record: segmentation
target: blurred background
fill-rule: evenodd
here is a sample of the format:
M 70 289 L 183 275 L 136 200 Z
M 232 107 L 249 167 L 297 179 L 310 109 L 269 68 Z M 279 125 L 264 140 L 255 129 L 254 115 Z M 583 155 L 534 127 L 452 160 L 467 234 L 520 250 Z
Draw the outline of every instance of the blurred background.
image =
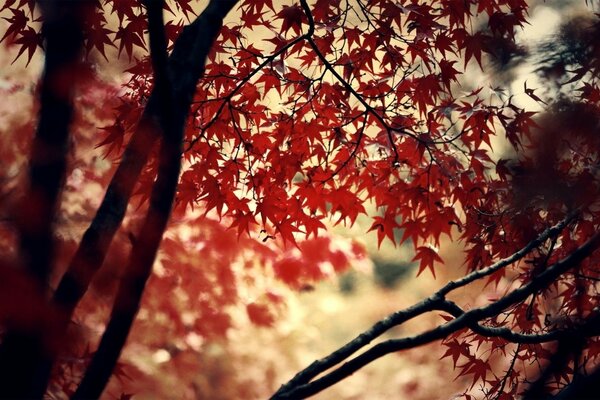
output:
M 265 399 L 301 369 L 338 348 L 383 317 L 427 297 L 446 282 L 465 273 L 460 244 L 445 236 L 437 248 L 446 265 L 438 265 L 435 280 L 427 270 L 417 278 L 411 242 L 397 248 L 386 239 L 379 248 L 375 232 L 366 233 L 373 221 L 360 217 L 352 227 L 331 224 L 327 245 L 347 254 L 340 268 L 323 259 L 319 275 L 301 285 L 287 285 L 261 263 L 261 254 L 274 250 L 267 247 L 238 255 L 238 236 L 214 217 L 191 213 L 175 217 L 133 331 L 116 374 L 106 394 L 106 398 L 165 399 Z M 539 104 L 524 93 L 524 81 L 545 99 L 560 96 L 561 86 L 550 84 L 560 78 L 560 69 L 581 61 L 582 27 L 592 21 L 596 4 L 585 0 L 531 1 L 531 23 L 520 35 L 523 48 L 506 50 L 487 60 L 486 75 L 470 64 L 465 92 L 484 83 L 502 89 L 504 96 L 514 95 L 515 104 L 539 110 Z M 106 63 L 99 57 L 94 67 L 98 80 L 103 82 L 105 90 L 89 94 L 90 109 L 104 103 L 104 114 L 81 112 L 87 121 L 76 140 L 77 159 L 84 162 L 71 168 L 58 230 L 65 258 L 70 254 L 103 190 L 103 186 L 114 167 L 114 155 L 106 157 L 107 149 L 96 147 L 107 133 L 96 129 L 110 123 L 111 112 L 122 83 L 126 81 L 128 61 L 124 56 L 116 63 Z M 446 349 L 436 343 L 381 359 L 313 398 L 318 399 L 419 399 L 450 398 L 461 393 L 472 384 L 470 377 L 456 377 L 451 357 L 443 357 Z M 1 200 L 8 201 L 11 188 L 15 187 L 27 157 L 27 140 L 35 113 L 35 86 L 43 63 L 39 53 L 29 63 L 4 41 L 0 50 L 0 93 L 11 100 L 0 102 L 0 158 L 6 179 Z M 73 354 L 62 357 L 53 392 L 56 399 L 63 398 L 63 386 L 73 385 L 104 327 L 118 273 L 118 261 L 127 253 L 127 234 L 137 221 L 129 218 L 121 232 L 122 245 L 116 247 L 73 323 Z M 380 340 L 416 334 L 443 321 L 435 312 L 388 332 Z M 480 287 L 455 294 L 466 307 L 494 294 L 493 289 Z M 353 248 L 364 249 L 364 257 L 357 257 Z M 283 257 L 298 256 L 288 247 Z M 8 23 L 1 20 L 0 32 L 7 30 Z M 500 371 L 507 360 L 498 360 Z M 502 154 L 503 143 L 496 144 Z M 370 215 L 378 213 L 371 207 Z

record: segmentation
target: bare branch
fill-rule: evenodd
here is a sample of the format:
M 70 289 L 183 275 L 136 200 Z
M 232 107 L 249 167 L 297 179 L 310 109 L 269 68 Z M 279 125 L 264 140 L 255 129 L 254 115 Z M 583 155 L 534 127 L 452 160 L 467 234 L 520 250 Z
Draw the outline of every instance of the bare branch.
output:
M 452 281 L 447 284 L 436 293 L 443 297 L 455 289 L 465 286 L 470 283 L 490 275 L 503 268 L 521 259 L 530 252 L 542 244 L 548 239 L 557 236 L 579 213 L 578 209 L 571 212 L 562 220 L 557 224 L 547 229 L 543 232 L 535 239 L 530 242 L 525 246 L 511 255 L 483 269 L 474 271 L 457 280 Z

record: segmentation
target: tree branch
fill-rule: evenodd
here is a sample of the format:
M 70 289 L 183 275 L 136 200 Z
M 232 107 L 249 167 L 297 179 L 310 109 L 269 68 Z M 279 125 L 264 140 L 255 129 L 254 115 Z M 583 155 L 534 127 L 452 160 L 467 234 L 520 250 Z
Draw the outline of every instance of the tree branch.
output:
M 579 353 L 585 346 L 585 339 L 581 332 L 571 332 L 571 335 L 562 335 L 559 341 L 556 349 L 551 356 L 548 364 L 537 379 L 528 387 L 523 396 L 523 400 L 533 400 L 547 398 L 550 394 L 547 389 L 546 385 L 549 380 L 565 369 L 573 358 L 573 355 Z M 577 370 L 573 369 L 573 377 L 577 375 Z M 596 324 L 599 322 L 596 317 Z
M 570 400 L 574 399 L 585 400 L 593 400 L 598 398 L 598 392 L 600 388 L 600 367 L 596 367 L 594 371 L 588 375 L 583 376 L 579 376 L 575 379 L 564 389 L 561 392 L 554 396 L 549 397 L 548 400 Z
M 449 282 L 437 292 L 438 295 L 443 296 L 458 288 L 465 286 L 470 283 L 492 274 L 505 267 L 518 261 L 534 249 L 544 243 L 547 239 L 556 237 L 563 229 L 579 215 L 579 210 L 573 210 L 565 218 L 555 225 L 547 229 L 536 238 L 530 242 L 525 246 L 508 257 L 504 258 L 485 268 L 478 270 L 472 272 L 459 279 Z
M 62 278 L 54 294 L 54 301 L 63 311 L 62 327 L 66 326 L 75 308 L 87 290 L 94 275 L 102 264 L 116 232 L 122 222 L 130 197 L 155 140 L 159 137 L 161 104 L 157 91 L 153 90 L 136 129 L 129 142 L 118 167 L 108 187 L 104 198 L 93 220 L 84 234 L 77 250 L 66 272 Z M 185 118 L 198 81 L 204 71 L 206 57 L 227 13 L 231 10 L 237 0 L 211 0 L 207 7 L 195 21 L 185 27 L 176 41 L 172 53 L 168 59 L 166 75 L 170 77 L 173 102 L 174 119 Z
M 150 206 L 138 237 L 132 249 L 127 268 L 119 286 L 109 321 L 98 348 L 94 355 L 81 383 L 71 399 L 99 398 L 112 374 L 139 308 L 146 283 L 151 273 L 153 264 L 170 215 L 177 187 L 181 164 L 181 148 L 192 96 L 187 97 L 187 103 L 175 100 L 174 94 L 170 89 L 170 82 L 166 66 L 166 42 L 162 16 L 163 0 L 146 0 L 148 13 L 151 53 L 154 70 L 156 96 L 160 105 L 159 117 L 162 136 L 158 175 L 150 199 Z M 218 34 L 218 28 L 206 43 L 208 50 Z M 219 5 L 227 9 L 228 3 L 220 0 Z M 236 3 L 232 0 L 230 8 Z M 217 21 L 211 20 L 211 25 Z
M 585 322 L 566 329 L 557 329 L 543 333 L 519 333 L 503 327 L 495 327 L 485 326 L 475 322 L 470 323 L 468 326 L 473 332 L 485 337 L 499 337 L 511 343 L 520 344 L 539 344 L 559 340 L 570 334 L 578 333 L 583 336 L 594 336 L 600 334 L 600 314 L 589 317 Z M 447 312 L 454 317 L 457 318 L 467 313 L 453 302 L 446 300 L 440 308 Z
M 556 236 L 575 217 L 576 213 L 572 213 L 557 224 L 547 229 L 524 247 L 510 256 L 497 262 L 489 267 L 475 271 L 457 280 L 449 282 L 437 292 L 426 299 L 404 310 L 398 311 L 380 321 L 351 341 L 325 358 L 316 361 L 300 372 L 278 390 L 275 396 L 279 393 L 284 393 L 294 387 L 308 382 L 319 374 L 343 361 L 354 353 L 367 345 L 373 340 L 394 326 L 399 325 L 415 317 L 436 309 L 443 310 L 445 296 L 452 291 L 491 274 L 519 260 L 550 237 Z
M 309 32 L 292 40 L 268 56 L 264 57 L 264 60 L 243 78 L 239 82 L 226 96 L 221 97 L 215 100 L 223 100 L 214 114 L 213 118 L 204 125 L 200 128 L 204 131 L 214 124 L 217 121 L 224 109 L 227 101 L 231 100 L 253 77 L 265 67 L 274 61 L 277 57 L 281 55 L 301 41 L 306 40 L 309 36 Z M 188 144 L 191 149 L 201 136 L 198 136 Z
M 337 79 L 348 92 L 352 94 L 365 109 L 370 114 L 377 120 L 386 131 L 387 136 L 394 154 L 394 163 L 400 158 L 392 136 L 393 129 L 387 124 L 382 115 L 381 115 L 366 102 L 362 95 L 361 95 L 338 73 L 330 62 L 326 58 L 320 50 L 312 37 L 315 28 L 313 16 L 306 0 L 300 0 L 301 5 L 308 20 L 309 30 L 307 34 L 307 40 L 312 49 L 328 71 Z M 394 130 L 411 137 L 419 143 L 424 143 L 421 138 L 407 131 L 399 129 Z
M 447 310 L 452 308 L 443 297 L 450 291 L 488 275 L 518 260 L 549 237 L 558 234 L 574 216 L 571 214 L 558 224 L 548 229 L 522 249 L 506 259 L 502 260 L 487 268 L 474 272 L 459 280 L 450 282 L 433 295 L 409 308 L 392 314 L 332 354 L 320 360 L 314 362 L 281 387 L 271 399 L 303 398 L 317 393 L 343 379 L 378 358 L 392 352 L 412 348 L 438 340 L 461 329 L 472 326 L 481 320 L 496 315 L 509 306 L 526 298 L 549 284 L 555 279 L 590 255 L 600 244 L 600 233 L 595 234 L 583 245 L 567 257 L 548 268 L 528 284 L 521 287 L 487 306 L 464 312 L 454 319 L 429 331 L 410 337 L 389 340 L 376 345 L 360 355 L 345 363 L 335 370 L 312 382 L 307 383 L 313 378 L 328 369 L 340 363 L 352 354 L 365 346 L 390 327 L 401 324 L 414 317 L 433 310 Z M 540 337 L 530 337 L 504 331 L 487 329 L 487 332 L 497 335 L 501 333 L 526 342 Z M 541 337 L 550 340 L 554 340 L 552 335 Z

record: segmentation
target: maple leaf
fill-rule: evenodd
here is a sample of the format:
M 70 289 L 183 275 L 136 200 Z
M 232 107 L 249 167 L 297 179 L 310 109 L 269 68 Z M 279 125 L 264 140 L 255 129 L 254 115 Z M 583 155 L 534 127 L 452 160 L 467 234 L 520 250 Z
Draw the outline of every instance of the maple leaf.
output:
M 250 10 L 253 10 L 257 12 L 260 12 L 266 7 L 275 12 L 275 9 L 273 5 L 273 0 L 251 0 L 253 1 L 248 1 L 244 3 L 241 7 L 246 7 Z
M 107 133 L 107 135 L 103 140 L 96 145 L 97 148 L 104 146 L 108 146 L 108 149 L 106 150 L 105 157 L 108 157 L 113 151 L 118 152 L 122 149 L 125 133 L 125 129 L 121 121 L 117 120 L 114 125 L 99 128 Z
M 441 89 L 440 84 L 440 80 L 438 76 L 434 74 L 430 74 L 423 77 L 416 78 L 413 82 L 414 87 L 413 98 L 418 107 L 418 108 L 422 115 L 426 115 L 428 111 L 428 106 L 434 103 L 438 97 Z
M 440 34 L 436 35 L 435 44 L 435 49 L 441 53 L 444 58 L 443 62 L 444 61 L 449 62 L 445 59 L 446 55 L 446 52 L 450 53 L 455 54 L 455 48 L 456 44 L 453 42 L 452 38 L 446 35 L 440 33 Z
M 258 224 L 254 215 L 254 214 L 248 212 L 246 213 L 237 211 L 235 215 L 234 220 L 231 227 L 237 227 L 238 235 L 238 240 L 245 231 L 249 236 L 251 231 L 251 227 Z
M 442 343 L 445 346 L 449 348 L 446 351 L 440 358 L 441 359 L 448 357 L 452 357 L 453 364 L 456 369 L 457 362 L 461 356 L 466 357 L 471 357 L 470 349 L 471 345 L 462 341 L 460 342 L 456 339 L 452 339 L 451 341 Z
M 471 16 L 470 7 L 470 1 L 460 0 L 442 0 L 442 5 L 443 15 L 445 14 L 449 16 L 449 21 L 451 26 L 465 26 L 465 21 Z
M 394 245 L 396 244 L 395 235 L 395 230 L 401 226 L 397 222 L 395 216 L 390 214 L 391 213 L 386 213 L 383 217 L 379 216 L 375 216 L 373 219 L 373 223 L 368 231 L 376 230 L 378 239 L 378 246 L 380 247 L 383 240 L 387 237 Z
M 164 25 L 165 35 L 169 41 L 170 43 L 169 49 L 173 44 L 181 32 L 183 28 L 184 24 L 183 20 L 180 20 L 176 23 L 172 22 L 174 21 L 169 21 Z
M 227 42 L 228 40 L 232 45 L 237 45 L 242 36 L 241 34 L 241 30 L 238 28 L 231 28 L 226 25 L 221 28 L 220 34 L 222 38 L 223 43 Z
M 26 66 L 28 66 L 34 54 L 38 47 L 41 48 L 43 43 L 43 39 L 41 33 L 35 31 L 33 28 L 29 27 L 20 32 L 21 36 L 14 40 L 13 44 L 17 45 L 21 45 L 17 54 L 17 55 L 13 61 L 13 64 L 27 49 L 28 55 L 27 53 L 28 60 Z
M 189 21 L 190 21 L 190 16 L 194 16 L 196 15 L 192 8 L 190 4 L 192 0 L 177 0 L 175 3 L 178 10 L 179 10 L 184 13 L 185 18 Z
M 508 13 L 497 11 L 490 15 L 488 22 L 488 25 L 492 33 L 499 36 L 510 38 L 514 38 L 515 27 L 523 27 L 524 18 L 522 14 L 514 12 Z
M 422 217 L 415 220 L 404 220 L 400 226 L 402 230 L 402 237 L 399 242 L 402 243 L 409 239 L 413 242 L 413 245 L 416 249 L 419 238 L 425 236 L 423 224 L 423 219 Z
M 282 24 L 280 33 L 285 34 L 291 29 L 297 34 L 301 34 L 301 24 L 306 18 L 302 9 L 299 5 L 293 5 L 291 6 L 284 6 L 281 11 L 276 15 L 282 19 Z
M 417 273 L 417 276 L 421 274 L 424 270 L 428 268 L 431 272 L 434 278 L 436 277 L 434 265 L 435 262 L 443 263 L 443 259 L 439 256 L 437 250 L 429 246 L 420 246 L 416 248 L 416 253 L 412 260 L 413 261 L 421 260 L 420 261 L 419 269 Z
M 450 86 L 452 81 L 457 82 L 457 76 L 461 73 L 452 66 L 457 62 L 455 61 L 448 61 L 444 59 L 440 61 L 439 65 L 442 83 L 445 85 L 448 90 L 450 90 Z
M 257 80 L 257 84 L 262 83 L 264 84 L 263 95 L 263 99 L 271 89 L 276 89 L 279 94 L 281 94 L 281 79 L 275 74 L 273 70 L 268 70 L 262 74 Z
M 264 22 L 263 18 L 264 12 L 256 11 L 249 11 L 244 8 L 241 18 L 245 26 L 251 29 L 256 26 L 263 26 Z
M 33 11 L 35 7 L 35 0 L 19 0 L 19 2 L 16 7 L 13 7 L 17 0 L 5 0 L 4 5 L 0 8 L 0 12 L 6 9 L 14 9 L 19 10 L 25 8 L 25 6 L 27 6 L 29 10 L 29 14 L 33 16 Z
M 226 204 L 226 199 L 221 189 L 221 185 L 219 181 L 213 176 L 209 175 L 205 175 L 204 179 L 200 185 L 201 187 L 200 193 L 198 199 L 206 201 L 206 209 L 205 214 L 209 212 L 210 210 L 215 209 L 218 215 L 220 216 L 223 214 L 223 210 Z
M 136 0 L 109 0 L 112 4 L 112 12 L 116 14 L 120 25 L 125 18 L 130 18 L 135 17 L 135 9 L 141 7 L 141 4 Z
M 278 233 L 280 233 L 281 237 L 285 243 L 290 242 L 297 247 L 298 245 L 294 236 L 294 233 L 298 232 L 302 233 L 302 231 L 296 226 L 291 218 L 289 218 L 281 222 L 275 223 L 275 226 Z
M 307 239 L 311 234 L 315 237 L 317 237 L 320 230 L 326 231 L 327 228 L 322 221 L 322 217 L 308 217 L 303 219 L 302 224 L 305 228 Z
M 353 225 L 359 214 L 366 212 L 363 205 L 351 191 L 345 188 L 338 188 L 340 189 L 333 190 L 329 193 L 328 198 L 332 205 L 332 213 L 339 212 L 340 215 L 336 223 L 337 224 L 344 220 L 349 219 L 351 225 Z
M 468 361 L 468 362 L 457 367 L 462 369 L 459 376 L 473 375 L 473 380 L 471 385 L 471 389 L 479 381 L 485 382 L 487 375 L 487 371 L 491 371 L 490 364 L 486 361 L 473 357 Z
M 103 15 L 101 17 L 94 19 L 93 25 L 85 31 L 86 37 L 85 47 L 88 54 L 94 47 L 108 61 L 105 51 L 105 45 L 116 47 L 111 37 L 115 32 L 104 27 L 106 22 Z
M 21 9 L 14 9 L 10 8 L 9 10 L 14 14 L 10 17 L 3 17 L 9 24 L 8 28 L 5 33 L 0 40 L 1 43 L 7 38 L 14 36 L 16 36 L 26 29 L 29 18 L 25 14 L 25 12 Z
M 465 52 L 464 62 L 465 69 L 469 61 L 473 57 L 477 62 L 479 66 L 483 71 L 483 67 L 481 58 L 487 42 L 489 38 L 489 36 L 483 32 L 477 32 L 472 35 L 462 29 L 455 32 L 456 38 L 459 48 Z
M 500 5 L 494 0 L 478 0 L 477 3 L 477 12 L 478 14 L 483 12 L 484 11 L 489 15 L 493 14 L 495 12 L 500 9 Z
M 352 48 L 353 44 L 360 45 L 361 40 L 363 32 L 359 29 L 355 27 L 348 29 L 345 31 L 345 35 L 343 39 L 348 41 L 348 46 Z
M 128 18 L 130 21 L 124 26 L 119 27 L 115 35 L 115 40 L 119 42 L 119 56 L 124 49 L 131 61 L 133 50 L 133 45 L 144 49 L 145 45 L 144 32 L 146 24 L 143 16 L 138 16 L 134 15 Z

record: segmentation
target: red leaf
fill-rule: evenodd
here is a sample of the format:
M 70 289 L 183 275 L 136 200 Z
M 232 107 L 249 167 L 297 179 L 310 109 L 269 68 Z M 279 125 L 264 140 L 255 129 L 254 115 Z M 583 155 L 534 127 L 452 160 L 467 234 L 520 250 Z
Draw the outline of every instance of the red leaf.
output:
M 13 43 L 21 46 L 19 50 L 17 55 L 13 61 L 13 64 L 27 49 L 28 53 L 28 60 L 26 66 L 28 65 L 32 58 L 37 48 L 42 46 L 43 41 L 41 33 L 36 32 L 33 28 L 29 27 L 21 31 L 21 36 L 14 41 Z
M 85 31 L 86 35 L 86 39 L 85 46 L 88 53 L 93 49 L 95 49 L 101 53 L 104 58 L 108 61 L 105 51 L 105 46 L 108 45 L 116 48 L 114 41 L 110 36 L 116 32 L 110 30 L 105 27 L 106 22 L 104 15 L 100 14 L 98 17 L 93 19 L 93 25 Z
M 7 21 L 9 25 L 5 33 L 0 42 L 4 41 L 8 37 L 15 36 L 21 33 L 27 27 L 27 23 L 29 19 L 25 14 L 25 12 L 21 9 L 11 9 L 9 10 L 13 13 L 12 17 L 3 17 L 3 19 Z
M 301 25 L 304 19 L 306 18 L 302 9 L 299 5 L 294 5 L 290 6 L 284 6 L 281 11 L 276 15 L 282 19 L 281 33 L 284 34 L 288 32 L 291 28 L 296 34 L 301 34 Z
M 489 36 L 482 32 L 476 32 L 473 36 L 464 30 L 460 30 L 455 32 L 457 42 L 460 49 L 464 50 L 465 56 L 464 67 L 466 67 L 471 57 L 475 59 L 482 70 L 483 68 L 481 59 L 484 48 Z
M 130 21 L 127 25 L 120 27 L 116 33 L 115 40 L 119 42 L 119 56 L 124 48 L 130 60 L 131 59 L 134 45 L 143 49 L 145 49 L 145 45 L 144 32 L 146 28 L 145 16 L 134 16 L 129 17 Z
M 488 370 L 492 371 L 489 363 L 485 361 L 478 358 L 472 357 L 466 364 L 459 366 L 462 370 L 458 376 L 473 375 L 473 380 L 471 388 L 480 380 L 484 382 L 486 381 L 487 373 Z
M 374 221 L 368 231 L 376 230 L 378 239 L 378 246 L 381 246 L 382 241 L 387 237 L 392 243 L 396 244 L 395 235 L 395 230 L 401 226 L 396 222 L 396 216 L 389 213 L 385 213 L 384 217 L 376 216 L 373 219 Z
M 456 339 L 452 339 L 451 341 L 443 343 L 444 345 L 448 347 L 447 351 L 444 353 L 440 359 L 447 357 L 452 357 L 454 367 L 456 368 L 457 360 L 462 356 L 466 356 L 466 357 L 470 356 L 470 347 L 471 345 L 464 342 L 460 342 Z
M 429 268 L 434 278 L 436 277 L 435 272 L 434 266 L 434 262 L 444 263 L 443 262 L 442 258 L 439 256 L 437 251 L 431 247 L 427 246 L 419 246 L 416 250 L 416 254 L 412 260 L 413 261 L 420 260 L 420 264 L 417 276 L 421 274 L 425 269 Z
M 135 10 L 136 8 L 140 9 L 141 5 L 137 0 L 112 0 L 112 12 L 116 14 L 121 24 L 124 18 L 130 18 L 135 16 Z

